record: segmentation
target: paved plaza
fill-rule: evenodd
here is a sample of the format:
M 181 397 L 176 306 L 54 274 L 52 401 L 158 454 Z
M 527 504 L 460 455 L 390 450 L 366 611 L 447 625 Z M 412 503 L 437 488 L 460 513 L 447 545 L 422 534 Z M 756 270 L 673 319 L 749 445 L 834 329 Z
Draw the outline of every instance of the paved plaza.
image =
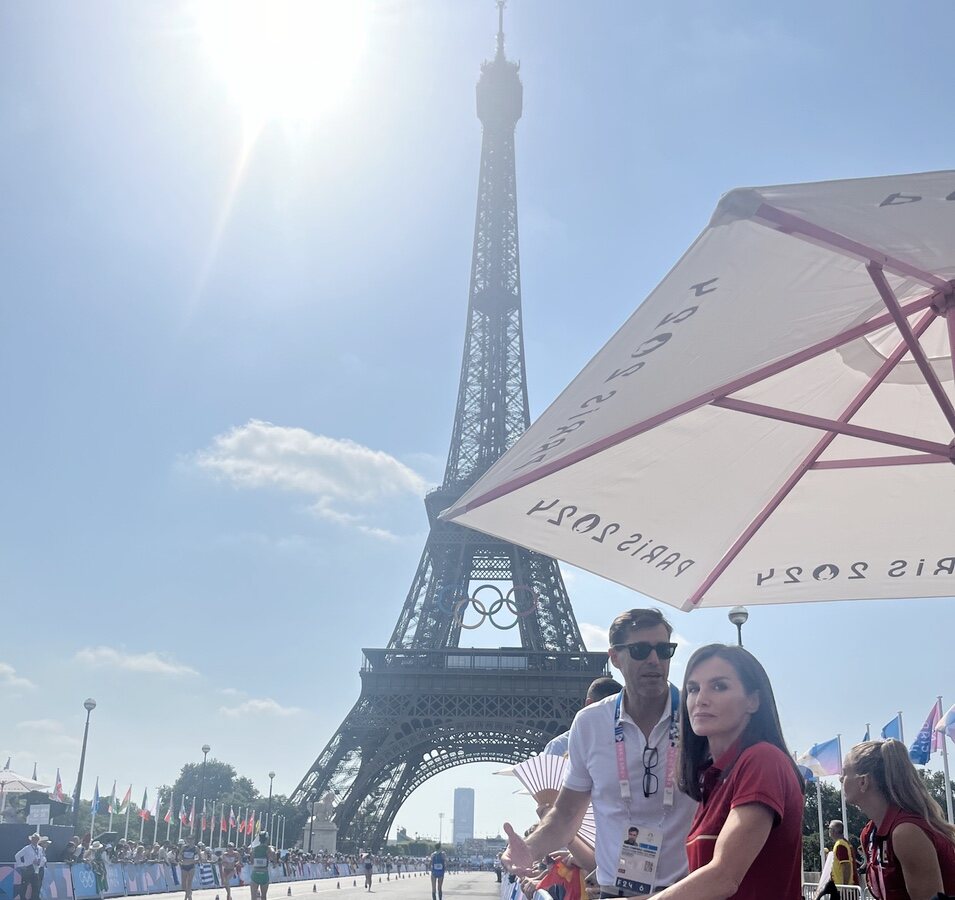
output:
M 330 879 L 277 883 L 269 887 L 268 900 L 280 900 L 289 896 L 301 899 L 311 896 L 332 894 L 345 900 L 352 900 L 364 893 L 364 875 L 356 875 Z M 448 874 L 444 881 L 444 897 L 448 900 L 464 897 L 468 900 L 499 900 L 500 890 L 493 871 Z M 430 877 L 425 873 L 414 873 L 397 878 L 393 873 L 389 882 L 384 875 L 375 875 L 372 893 L 385 900 L 430 900 Z M 193 891 L 194 900 L 225 900 L 225 889 L 211 888 Z M 151 900 L 182 900 L 182 890 L 174 892 L 148 895 Z M 250 890 L 248 886 L 232 888 L 233 900 L 249 900 Z

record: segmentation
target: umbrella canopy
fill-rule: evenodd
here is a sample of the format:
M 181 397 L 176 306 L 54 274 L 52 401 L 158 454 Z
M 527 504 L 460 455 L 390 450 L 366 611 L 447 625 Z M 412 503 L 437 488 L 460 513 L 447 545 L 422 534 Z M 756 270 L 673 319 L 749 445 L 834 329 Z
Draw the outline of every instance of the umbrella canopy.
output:
M 657 288 L 517 443 L 443 517 L 567 561 L 679 608 L 842 599 L 952 596 L 955 592 L 955 417 L 952 348 L 955 338 L 955 171 L 736 190 L 724 196 L 708 226 Z
M 41 791 L 46 790 L 50 786 L 18 774 L 8 768 L 0 770 L 0 791 L 7 794 L 19 793 L 27 793 L 33 791 Z
M 20 775 L 6 767 L 0 771 L 0 811 L 5 810 L 7 795 L 28 793 L 34 791 L 46 789 L 50 786 Z

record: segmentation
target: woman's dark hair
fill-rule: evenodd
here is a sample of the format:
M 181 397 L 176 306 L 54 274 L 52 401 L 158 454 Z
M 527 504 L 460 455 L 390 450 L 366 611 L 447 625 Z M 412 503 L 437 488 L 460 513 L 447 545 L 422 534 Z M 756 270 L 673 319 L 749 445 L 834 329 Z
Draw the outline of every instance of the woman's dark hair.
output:
M 802 786 L 803 779 L 786 745 L 779 720 L 772 688 L 765 670 L 756 658 L 742 647 L 722 644 L 710 644 L 700 648 L 693 653 L 686 667 L 680 707 L 680 749 L 678 765 L 679 789 L 699 802 L 702 798 L 700 774 L 711 758 L 707 739 L 694 733 L 689 722 L 686 685 L 695 668 L 704 661 L 715 657 L 725 660 L 733 667 L 747 694 L 759 694 L 759 706 L 748 722 L 740 738 L 741 750 L 760 742 L 767 742 L 777 747 L 787 756 Z

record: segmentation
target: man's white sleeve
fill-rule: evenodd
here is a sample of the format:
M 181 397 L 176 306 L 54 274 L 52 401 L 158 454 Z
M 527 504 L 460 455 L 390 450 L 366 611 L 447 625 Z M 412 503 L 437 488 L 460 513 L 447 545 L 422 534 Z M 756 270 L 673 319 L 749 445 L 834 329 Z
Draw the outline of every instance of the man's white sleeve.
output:
M 588 738 L 586 724 L 581 728 L 581 717 L 579 712 L 575 717 L 570 730 L 568 753 L 568 763 L 563 786 L 569 789 L 581 792 L 587 792 L 592 790 L 593 784 L 589 769 L 589 755 L 591 751 Z

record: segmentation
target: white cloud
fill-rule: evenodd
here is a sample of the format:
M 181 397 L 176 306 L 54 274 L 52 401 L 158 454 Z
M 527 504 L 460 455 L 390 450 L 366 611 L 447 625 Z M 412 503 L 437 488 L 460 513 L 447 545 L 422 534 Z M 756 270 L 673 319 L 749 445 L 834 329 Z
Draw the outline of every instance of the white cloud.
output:
M 193 460 L 199 468 L 242 488 L 275 488 L 305 495 L 313 499 L 311 510 L 321 518 L 377 538 L 395 540 L 395 535 L 385 529 L 367 525 L 363 514 L 340 508 L 378 504 L 390 499 L 409 495 L 422 496 L 429 487 L 422 476 L 389 454 L 366 447 L 354 441 L 318 435 L 302 428 L 279 426 L 259 420 L 251 420 L 246 424 L 214 437 L 209 447 L 196 453 Z
M 35 688 L 35 685 L 27 679 L 17 675 L 14 667 L 6 663 L 0 662 L 0 686 L 10 689 L 30 689 Z
M 585 645 L 590 652 L 600 652 L 608 649 L 609 645 L 608 634 L 608 630 L 606 626 L 599 626 L 591 623 L 579 622 L 579 628 Z
M 105 646 L 83 648 L 75 654 L 75 661 L 95 667 L 112 667 L 138 673 L 172 676 L 194 675 L 198 674 L 194 668 L 171 658 L 153 651 L 142 653 L 128 653 L 122 650 Z
M 296 707 L 284 707 L 272 698 L 264 698 L 260 699 L 250 699 L 235 706 L 221 706 L 218 712 L 231 718 L 265 716 L 287 717 L 299 714 L 302 710 Z
M 39 719 L 35 720 L 25 720 L 18 723 L 16 727 L 19 729 L 49 734 L 54 733 L 60 733 L 62 730 L 62 724 L 56 720 L 48 719 Z

